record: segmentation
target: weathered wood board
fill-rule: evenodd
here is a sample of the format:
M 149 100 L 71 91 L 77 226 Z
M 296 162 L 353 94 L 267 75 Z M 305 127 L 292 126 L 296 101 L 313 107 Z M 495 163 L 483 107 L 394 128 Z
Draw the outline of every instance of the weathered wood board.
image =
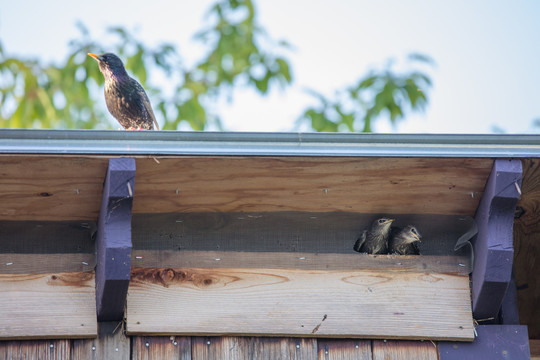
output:
M 317 343 L 318 347 L 318 360 L 372 360 L 372 341 L 368 340 L 333 339 L 318 339 Z
M 191 212 L 211 212 L 302 211 L 317 212 L 344 211 L 364 213 L 394 213 L 474 215 L 486 181 L 493 164 L 492 159 L 421 158 L 261 157 L 178 157 L 160 160 L 159 164 L 151 159 L 138 159 L 136 180 L 137 188 L 133 209 L 134 213 Z
M 3 155 L 0 159 L 1 176 L 0 181 L 0 220 L 88 220 L 95 221 L 98 217 L 101 201 L 101 195 L 108 162 L 108 157 L 44 156 L 25 156 Z
M 372 348 L 373 360 L 400 360 L 404 359 L 427 360 L 438 360 L 438 350 L 437 345 L 433 342 L 425 341 L 427 342 L 405 341 L 382 341 L 373 341 Z
M 317 359 L 317 339 L 297 338 L 280 338 L 244 337 L 224 336 L 222 337 L 192 337 L 192 359 L 225 360 L 264 359 L 281 359 L 285 360 L 294 359 Z
M 130 338 L 124 334 L 123 322 L 99 322 L 98 327 L 98 337 L 90 339 L 76 339 L 72 340 L 72 360 L 99 360 L 103 359 L 112 360 L 127 360 L 132 359 L 131 354 Z
M 26 254 L 0 253 L 0 274 L 40 274 L 62 272 L 84 272 L 93 270 L 95 265 L 95 259 L 94 254 L 84 253 L 44 254 Z
M 64 339 L 62 340 L 37 340 L 15 341 L 0 341 L 0 359 L 7 360 L 18 360 L 22 359 L 27 360 L 33 359 L 46 360 L 69 359 L 78 360 L 81 358 L 73 358 L 71 350 L 71 341 Z
M 92 337 L 97 335 L 97 328 L 94 277 L 93 273 L 58 273 L 56 274 L 23 275 L 17 274 L 0 274 L 0 287 L 1 291 L 0 302 L 0 339 L 21 338 L 77 338 Z
M 211 334 L 325 337 L 435 339 L 473 341 L 473 323 L 471 310 L 469 280 L 468 276 L 390 271 L 346 270 L 325 271 L 316 270 L 256 269 L 198 269 L 194 268 L 160 269 L 134 268 L 127 298 L 127 334 Z
M 127 359 L 156 360 L 166 359 L 169 360 L 186 360 L 197 359 L 192 356 L 192 337 L 178 337 L 174 336 L 170 337 L 152 337 L 142 336 L 140 337 L 133 337 L 132 346 L 132 351 L 131 356 Z M 226 359 L 223 356 L 222 359 Z
M 517 217 L 514 222 L 514 270 L 517 289 L 518 302 L 520 323 L 528 326 L 529 336 L 533 339 L 540 339 L 540 262 L 538 258 L 540 251 L 540 204 L 540 159 L 524 159 L 522 163 L 523 171 L 522 194 L 517 206 Z
M 373 255 L 354 253 L 349 254 L 329 253 L 279 252 L 208 251 L 135 250 L 132 253 L 132 262 L 134 267 L 145 268 L 179 268 L 183 267 L 192 268 L 261 268 L 284 269 L 317 270 L 351 270 L 364 269 L 386 271 L 391 270 L 403 272 L 430 272 L 469 275 L 471 257 L 463 256 L 393 255 Z
M 307 211 L 318 212 L 341 211 L 365 213 L 400 213 L 474 215 L 486 181 L 493 163 L 492 159 L 428 158 L 284 157 L 250 157 L 184 156 L 158 158 L 159 164 L 152 158 L 142 156 L 136 158 L 136 176 L 137 192 L 134 201 L 133 213 L 273 211 Z M 0 160 L 0 220 L 97 220 L 99 212 L 101 197 L 109 156 L 1 155 Z

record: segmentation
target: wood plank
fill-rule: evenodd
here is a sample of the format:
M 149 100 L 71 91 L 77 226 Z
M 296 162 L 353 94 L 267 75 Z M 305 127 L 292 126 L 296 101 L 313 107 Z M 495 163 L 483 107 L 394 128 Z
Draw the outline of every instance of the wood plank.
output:
M 90 220 L 95 221 L 98 217 L 104 176 L 106 172 L 108 159 L 103 157 L 57 156 L 34 156 L 0 155 L 0 220 Z
M 285 360 L 294 359 L 315 359 L 317 355 L 317 339 L 283 338 L 247 337 L 240 337 L 225 336 L 221 337 L 192 337 L 192 359 L 226 360 L 261 359 L 281 359 Z
M 137 157 L 137 172 L 138 195 L 134 205 L 134 213 L 230 211 L 310 211 L 316 212 L 345 211 L 364 213 L 410 213 L 474 215 L 493 161 L 489 159 L 427 158 L 381 158 L 327 157 L 240 157 L 186 156 L 159 158 L 159 164 L 145 156 Z M 94 220 L 98 217 L 102 187 L 109 156 L 0 155 L 0 166 L 2 170 L 0 180 L 0 220 Z
M 512 230 L 516 206 L 520 193 L 522 174 L 522 163 L 518 160 L 496 160 L 486 185 L 483 196 L 475 216 L 478 224 L 478 235 L 473 241 L 475 258 L 473 271 L 471 279 L 472 285 L 472 291 L 473 313 L 476 319 L 496 318 L 511 278 L 513 263 L 513 241 Z
M 421 273 L 345 270 L 327 271 L 315 270 L 249 269 L 196 269 L 192 268 L 168 269 L 156 269 L 134 268 L 127 301 L 127 330 L 129 334 L 179 334 L 284 335 L 318 337 L 344 337 L 473 340 L 473 329 L 468 276 Z
M 0 274 L 40 274 L 64 272 L 82 272 L 93 271 L 95 264 L 95 258 L 94 254 L 82 253 L 45 254 L 17 254 L 8 253 L 4 254 L 0 254 Z
M 178 360 L 191 360 L 191 337 L 177 337 L 173 336 L 169 337 L 139 336 L 131 338 L 133 339 L 132 352 L 132 359 L 149 360 L 159 360 L 163 359 Z
M 372 349 L 370 340 L 360 340 L 338 339 L 318 339 L 318 360 L 372 360 Z
M 132 241 L 131 236 L 132 205 L 134 192 L 135 160 L 128 158 L 119 159 L 110 159 L 109 166 L 105 179 L 102 201 L 97 230 L 96 281 L 96 293 L 97 315 L 99 321 L 118 321 L 123 319 L 126 296 L 130 278 Z
M 388 341 L 374 340 L 372 348 L 373 354 L 373 360 L 431 360 L 438 360 L 438 351 L 435 343 L 428 341 L 421 342 L 415 341 Z
M 316 212 L 345 211 L 363 213 L 381 213 L 452 214 L 473 216 L 493 163 L 491 159 L 427 158 L 406 158 L 296 157 L 202 157 L 187 156 L 171 158 L 160 158 L 158 163 L 151 159 L 137 159 L 137 178 L 138 193 L 134 203 L 133 213 L 195 212 L 209 212 L 305 211 Z
M 471 266 L 469 257 L 465 256 L 372 255 L 356 253 L 352 254 L 290 252 L 258 252 L 226 251 L 210 251 L 132 250 L 132 262 L 134 267 L 143 268 L 179 268 L 183 267 L 190 268 L 256 268 L 279 269 L 320 270 L 356 270 L 361 269 L 410 272 L 432 272 L 452 274 L 468 275 Z
M 535 339 L 531 339 L 529 343 L 530 347 L 530 350 L 531 360 L 540 360 L 540 340 Z
M 98 337 L 93 339 L 73 340 L 72 360 L 98 360 L 103 359 L 120 360 L 124 359 L 127 360 L 131 359 L 130 339 L 124 335 L 123 322 L 100 322 L 98 325 Z
M 538 259 L 540 252 L 540 224 L 538 220 L 540 216 L 540 159 L 523 159 L 522 164 L 523 170 L 522 195 L 517 205 L 518 209 L 517 217 L 514 221 L 514 267 L 518 298 L 520 323 L 528 326 L 530 338 L 540 339 L 540 292 L 540 263 Z
M 95 312 L 95 289 L 93 273 L 59 273 L 55 274 L 24 275 L 0 274 L 0 288 L 2 292 L 0 299 L 0 338 L 6 339 L 15 338 L 77 338 L 92 337 L 97 335 L 97 324 Z
M 529 345 L 529 339 L 527 333 L 527 327 L 522 325 L 480 325 L 476 327 L 478 335 L 474 342 L 468 343 L 446 342 L 439 342 L 439 360 L 480 360 L 503 359 L 529 359 L 530 354 Z
M 25 341 L 0 341 L 0 358 L 6 360 L 32 359 L 47 360 L 56 360 L 71 359 L 71 345 L 70 340 L 29 340 Z

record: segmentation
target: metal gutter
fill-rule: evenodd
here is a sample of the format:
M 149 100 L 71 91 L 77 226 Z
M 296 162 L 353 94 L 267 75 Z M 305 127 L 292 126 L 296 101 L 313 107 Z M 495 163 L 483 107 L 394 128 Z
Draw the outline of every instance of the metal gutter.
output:
M 264 156 L 310 156 L 405 157 L 468 157 L 511 158 L 540 157 L 540 135 L 470 135 L 448 134 L 389 134 L 337 133 L 261 133 L 239 132 L 201 132 L 155 131 L 137 132 L 101 130 L 47 130 L 25 129 L 0 129 L 0 154 L 75 154 L 98 155 L 219 155 Z

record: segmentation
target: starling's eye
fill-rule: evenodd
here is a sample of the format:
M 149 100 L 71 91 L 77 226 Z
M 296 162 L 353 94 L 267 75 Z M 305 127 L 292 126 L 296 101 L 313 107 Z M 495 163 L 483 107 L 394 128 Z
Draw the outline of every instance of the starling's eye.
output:
M 417 234 L 417 232 L 415 228 L 411 228 L 411 232 L 415 234 Z
M 384 219 L 380 219 L 378 220 L 379 224 L 381 224 L 385 223 L 386 220 Z

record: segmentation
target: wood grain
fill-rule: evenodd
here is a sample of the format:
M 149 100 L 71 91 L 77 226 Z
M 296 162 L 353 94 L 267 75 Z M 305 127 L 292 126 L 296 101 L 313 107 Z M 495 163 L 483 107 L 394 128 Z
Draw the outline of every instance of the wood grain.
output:
M 71 359 L 71 345 L 70 340 L 29 340 L 25 341 L 4 341 L 0 342 L 0 359 L 8 360 L 31 359 L 48 360 Z
M 468 275 L 470 267 L 470 257 L 461 256 L 376 255 L 372 255 L 356 253 L 350 254 L 323 253 L 283 252 L 200 251 L 142 250 L 133 250 L 132 255 L 132 262 L 134 267 L 145 268 L 179 268 L 183 267 L 192 268 L 235 268 L 297 269 L 304 270 L 356 270 L 363 269 L 389 271 L 416 272 L 431 272 Z
M 367 340 L 332 339 L 318 339 L 318 360 L 372 360 L 371 341 Z
M 98 325 L 98 337 L 93 339 L 81 339 L 73 340 L 72 360 L 98 360 L 102 359 L 119 360 L 127 360 L 131 359 L 131 352 L 130 339 L 124 334 L 123 329 L 122 322 L 100 322 Z
M 279 157 L 247 157 L 183 156 L 159 158 L 159 164 L 152 159 L 137 156 L 136 194 L 134 204 L 134 213 L 229 211 L 311 211 L 315 212 L 344 211 L 366 213 L 401 213 L 473 215 L 493 162 L 489 159 L 431 158 Z M 104 156 L 2 155 L 0 159 L 0 220 L 97 220 L 103 184 L 109 157 Z
M 344 211 L 364 213 L 401 213 L 474 215 L 479 200 L 493 163 L 491 159 L 399 158 L 281 157 L 187 157 L 159 159 L 159 165 L 151 159 L 137 159 L 136 195 L 134 201 L 134 213 L 221 211 L 225 212 L 260 211 L 310 211 L 315 212 Z
M 5 254 L 0 254 L 0 274 L 42 274 L 64 272 L 78 272 L 93 271 L 95 264 L 95 258 L 94 254 L 82 253 L 50 254 L 17 254 L 7 253 Z
M 58 273 L 56 274 L 24 275 L 0 274 L 0 288 L 2 292 L 0 299 L 0 338 L 4 339 L 17 338 L 76 338 L 92 337 L 97 335 L 97 327 L 95 302 L 94 273 Z
M 348 337 L 414 339 L 449 339 L 469 341 L 473 340 L 473 330 L 468 276 L 421 273 L 345 270 L 337 271 L 263 269 L 156 269 L 134 268 L 127 301 L 127 330 L 129 334 L 202 334 L 257 335 L 323 337 Z
M 0 158 L 0 220 L 97 220 L 99 212 L 104 177 L 107 169 L 108 158 L 71 156 L 30 156 L 4 155 Z
M 429 341 L 420 342 L 416 341 L 386 341 L 374 340 L 372 346 L 373 360 L 404 360 L 408 359 L 421 360 L 438 360 L 438 352 L 436 344 Z
M 537 260 L 540 253 L 540 224 L 538 220 L 540 216 L 540 159 L 526 159 L 522 161 L 523 177 L 521 190 L 522 194 L 517 204 L 519 217 L 514 222 L 514 267 L 517 289 L 520 323 L 528 326 L 529 336 L 536 339 L 540 338 L 540 294 L 540 261 Z
M 540 339 L 531 339 L 530 342 L 530 350 L 531 360 L 540 360 Z
M 174 336 L 168 337 L 142 336 L 140 337 L 133 337 L 132 355 L 132 359 L 143 360 L 159 360 L 163 359 L 174 360 L 192 360 L 191 349 L 191 337 L 178 337 Z
M 295 359 L 316 359 L 317 353 L 317 339 L 285 338 L 246 337 L 222 336 L 224 337 L 192 337 L 192 359 L 226 360 L 261 359 L 280 359 L 284 360 Z

